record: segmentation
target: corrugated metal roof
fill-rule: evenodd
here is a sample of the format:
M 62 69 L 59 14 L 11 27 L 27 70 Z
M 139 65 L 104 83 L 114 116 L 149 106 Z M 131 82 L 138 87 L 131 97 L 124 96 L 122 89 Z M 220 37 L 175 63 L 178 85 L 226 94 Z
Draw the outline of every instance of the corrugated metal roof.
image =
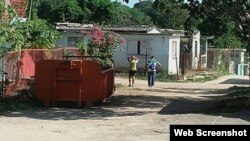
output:
M 110 27 L 102 27 L 103 30 L 108 31 L 112 31 L 121 33 L 124 32 L 134 33 L 149 34 L 162 34 L 173 35 L 182 36 L 184 35 L 184 31 L 180 30 L 166 29 L 160 29 L 156 27 L 152 26 L 143 26 L 125 27 L 112 27 L 108 26 Z M 95 25 L 91 24 L 87 24 L 71 23 L 56 23 L 56 28 L 57 30 L 61 30 L 66 31 L 66 30 L 77 31 L 82 32 L 91 30 L 91 28 Z
M 108 27 L 103 29 L 105 30 L 120 31 L 131 32 L 135 32 L 133 31 L 139 32 L 143 32 L 147 33 L 147 32 L 152 30 L 154 28 L 142 28 L 144 27 L 140 28 L 128 27 Z

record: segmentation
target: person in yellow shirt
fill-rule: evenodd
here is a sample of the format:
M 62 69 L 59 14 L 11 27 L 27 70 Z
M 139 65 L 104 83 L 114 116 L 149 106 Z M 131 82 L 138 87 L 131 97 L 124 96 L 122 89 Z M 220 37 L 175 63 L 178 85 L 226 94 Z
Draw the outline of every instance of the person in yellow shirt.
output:
M 129 88 L 131 85 L 133 88 L 134 85 L 135 77 L 137 70 L 137 64 L 139 60 L 137 57 L 133 56 L 132 57 L 128 57 L 128 62 L 130 63 L 129 74 L 129 86 L 128 84 Z

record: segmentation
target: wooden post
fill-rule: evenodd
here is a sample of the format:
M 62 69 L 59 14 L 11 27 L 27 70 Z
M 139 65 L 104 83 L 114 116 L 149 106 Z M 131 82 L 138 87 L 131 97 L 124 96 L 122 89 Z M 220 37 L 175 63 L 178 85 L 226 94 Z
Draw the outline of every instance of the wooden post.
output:
M 145 62 L 145 69 L 144 74 L 146 77 L 147 69 L 147 47 L 146 49 Z

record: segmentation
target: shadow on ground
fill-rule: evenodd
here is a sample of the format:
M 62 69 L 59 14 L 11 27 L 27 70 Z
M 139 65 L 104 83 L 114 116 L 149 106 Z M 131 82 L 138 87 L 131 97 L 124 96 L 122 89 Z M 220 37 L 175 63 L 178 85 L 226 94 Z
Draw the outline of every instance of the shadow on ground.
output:
M 242 85 L 249 85 L 249 80 L 237 78 L 232 78 L 234 79 L 228 79 L 220 83 L 221 84 L 229 84 Z
M 133 95 L 137 91 L 132 92 L 128 91 L 126 95 L 120 94 L 115 95 L 110 98 L 105 102 L 100 105 L 89 108 L 44 108 L 40 105 L 38 105 L 26 101 L 26 103 L 7 103 L 4 105 L 0 101 L 0 113 L 5 112 L 0 116 L 11 117 L 25 117 L 43 120 L 76 120 L 80 119 L 97 120 L 105 120 L 109 117 L 137 116 L 141 116 L 146 114 L 155 113 L 162 115 L 166 115 L 185 114 L 195 113 L 219 116 L 223 116 L 233 118 L 240 118 L 244 120 L 250 121 L 250 112 L 240 112 L 234 111 L 228 112 L 222 111 L 223 106 L 227 106 L 225 102 L 225 105 L 220 103 L 220 99 L 225 96 L 213 96 L 216 94 L 226 92 L 226 90 L 220 90 L 218 91 L 210 89 L 190 88 L 173 88 L 169 89 L 165 88 L 160 89 L 155 91 L 164 93 L 165 91 L 166 95 L 156 95 L 149 94 L 148 90 L 141 90 L 138 95 Z M 206 94 L 206 99 L 199 98 L 181 97 L 170 97 L 166 94 L 170 91 L 183 94 L 194 94 L 194 90 L 195 91 L 200 94 Z M 25 108 L 19 108 L 23 106 Z M 240 100 L 241 102 L 244 98 Z
M 240 118 L 244 120 L 250 121 L 250 112 L 242 112 L 244 113 L 233 112 L 229 113 L 221 112 L 221 106 L 219 102 L 218 97 L 215 98 L 211 96 L 211 99 L 207 100 L 204 100 L 185 97 L 175 98 L 161 96 L 157 96 L 147 95 L 149 96 L 141 95 L 137 96 L 131 95 L 115 95 L 99 106 L 95 106 L 91 108 L 44 108 L 39 106 L 25 105 L 29 108 L 19 109 L 13 109 L 9 112 L 2 114 L 2 116 L 9 117 L 25 117 L 42 120 L 77 120 L 81 119 L 94 120 L 105 120 L 109 117 L 137 116 L 142 116 L 146 114 L 155 113 L 162 115 L 188 114 L 194 113 L 211 115 L 228 117 L 233 118 Z
M 45 108 L 41 106 L 43 105 L 39 105 L 32 103 L 27 102 L 25 103 L 9 103 L 7 107 L 2 108 L 3 109 L 8 109 L 1 115 L 7 117 L 25 117 L 38 119 L 45 120 L 74 120 L 83 119 L 96 120 L 100 119 L 105 120 L 105 118 L 110 117 L 134 116 L 138 116 L 151 113 L 156 113 L 157 111 L 148 110 L 144 110 L 144 108 L 155 109 L 153 108 L 161 109 L 164 105 L 168 104 L 168 98 L 164 97 L 156 96 L 136 96 L 130 95 L 126 96 L 122 95 L 115 95 L 110 98 L 105 102 L 100 105 L 95 105 L 90 108 L 70 108 L 69 106 L 65 106 L 61 108 Z M 2 111 L 0 105 L 0 111 Z
M 239 118 L 248 121 L 250 121 L 250 115 L 249 106 L 247 107 L 244 105 L 240 105 L 240 107 L 237 103 L 241 101 L 246 100 L 246 98 L 242 98 L 242 99 L 238 101 L 234 101 L 232 105 L 229 105 L 229 101 L 224 99 L 225 96 L 221 96 L 219 97 L 214 97 L 209 100 L 202 100 L 183 98 L 175 98 L 169 99 L 170 103 L 161 109 L 158 113 L 161 115 L 166 115 L 185 114 L 192 114 L 190 113 L 197 114 L 203 114 L 210 115 L 227 117 L 232 118 Z M 235 104 L 235 108 L 234 106 L 233 104 Z

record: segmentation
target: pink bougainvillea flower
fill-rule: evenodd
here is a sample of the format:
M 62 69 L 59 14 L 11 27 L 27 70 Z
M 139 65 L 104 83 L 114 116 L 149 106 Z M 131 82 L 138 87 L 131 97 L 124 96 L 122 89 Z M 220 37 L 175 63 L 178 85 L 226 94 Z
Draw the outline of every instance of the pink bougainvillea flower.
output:
M 126 40 L 123 38 L 121 38 L 120 41 L 121 45 L 122 45 L 126 44 Z
M 91 31 L 86 35 L 88 35 L 90 40 L 89 45 L 92 48 L 98 48 L 100 49 L 96 49 L 96 55 L 102 57 L 107 57 L 113 56 L 115 49 L 126 42 L 125 39 L 120 36 L 120 34 L 112 32 L 105 32 L 100 29 L 102 28 L 97 27 L 93 27 Z

